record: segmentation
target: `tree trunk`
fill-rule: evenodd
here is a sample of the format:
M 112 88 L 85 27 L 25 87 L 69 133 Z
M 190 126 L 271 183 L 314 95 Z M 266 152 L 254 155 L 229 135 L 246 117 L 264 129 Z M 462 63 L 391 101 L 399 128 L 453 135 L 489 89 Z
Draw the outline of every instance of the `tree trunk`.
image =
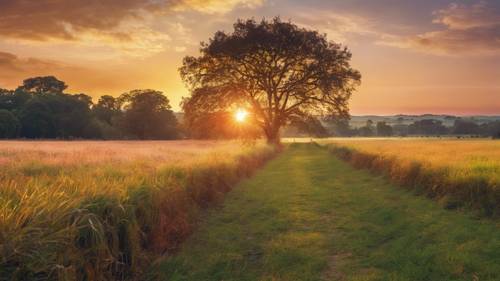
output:
M 269 126 L 264 130 L 266 135 L 267 143 L 273 145 L 279 145 L 281 144 L 279 131 L 281 127 L 277 126 Z

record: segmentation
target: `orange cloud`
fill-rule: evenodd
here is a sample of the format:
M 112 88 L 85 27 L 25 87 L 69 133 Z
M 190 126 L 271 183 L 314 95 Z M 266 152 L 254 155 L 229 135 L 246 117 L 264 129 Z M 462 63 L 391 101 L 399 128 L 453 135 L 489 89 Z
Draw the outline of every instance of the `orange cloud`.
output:
M 212 14 L 221 13 L 226 13 L 238 7 L 242 7 L 253 8 L 260 6 L 264 4 L 265 0 L 206 0 L 184 0 L 179 2 L 174 6 L 174 10 L 194 10 L 200 12 Z
M 40 59 L 29 57 L 22 57 L 6 52 L 0 52 L 0 88 L 13 89 L 22 84 L 23 80 L 31 77 L 53 75 L 59 79 L 66 82 L 69 86 L 67 90 L 70 93 L 86 93 L 96 99 L 105 94 L 117 96 L 122 93 L 133 89 L 150 88 L 160 90 L 167 94 L 173 106 L 178 110 L 178 104 L 181 100 L 181 96 L 187 93 L 177 72 L 177 67 L 169 68 L 164 65 L 173 64 L 173 60 L 166 57 L 161 59 L 153 58 L 144 59 L 140 58 L 131 59 L 128 64 L 116 63 L 86 64 L 77 64 L 76 62 L 66 63 L 58 61 Z
M 42 60 L 34 58 L 21 58 L 13 54 L 5 52 L 0 52 L 0 87 L 11 87 L 12 81 L 15 80 L 20 81 L 26 78 L 26 75 L 33 75 L 39 73 L 44 73 L 49 72 L 55 69 L 60 69 L 65 67 L 61 64 L 56 62 L 46 60 Z
M 121 50 L 131 54 L 155 53 L 163 50 L 170 37 L 154 25 L 155 17 L 164 16 L 165 12 L 194 10 L 203 13 L 222 13 L 227 12 L 239 6 L 252 7 L 262 4 L 263 0 L 146 0 L 85 0 L 38 0 L 36 1 L 0 1 L 0 38 L 13 41 L 47 42 L 67 42 L 91 45 L 99 45 L 106 46 Z
M 434 12 L 435 18 L 432 22 L 444 25 L 446 29 L 427 32 L 413 36 L 408 37 L 388 36 L 379 41 L 380 44 L 404 48 L 414 49 L 419 51 L 437 54 L 452 55 L 460 55 L 467 54 L 478 55 L 491 54 L 496 55 L 500 54 L 500 11 L 489 5 L 484 1 L 469 6 L 465 5 L 451 4 L 445 9 Z
M 464 30 L 472 28 L 490 26 L 494 26 L 500 24 L 500 15 L 498 10 L 489 6 L 487 2 L 481 0 L 480 2 L 469 6 L 461 4 L 452 3 L 446 8 L 433 13 L 438 17 L 432 22 L 443 24 L 454 30 Z
M 351 14 L 345 14 L 335 13 L 328 11 L 320 11 L 316 9 L 298 12 L 295 18 L 299 25 L 303 26 L 310 29 L 317 30 L 322 33 L 326 33 L 329 39 L 337 42 L 344 43 L 348 42 L 352 35 L 374 36 L 379 37 L 381 33 L 377 31 L 368 20 L 362 17 Z

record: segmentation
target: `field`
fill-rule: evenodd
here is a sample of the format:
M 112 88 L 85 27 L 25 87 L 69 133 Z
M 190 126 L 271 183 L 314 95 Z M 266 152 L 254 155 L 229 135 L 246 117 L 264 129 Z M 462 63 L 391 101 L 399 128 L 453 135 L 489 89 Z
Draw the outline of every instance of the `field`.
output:
M 479 219 L 470 213 L 444 209 L 433 201 L 388 183 L 383 177 L 375 176 L 368 171 L 356 169 L 328 153 L 325 149 L 312 144 L 295 143 L 268 164 L 253 177 L 244 181 L 228 195 L 223 207 L 212 210 L 201 222 L 198 230 L 185 242 L 177 255 L 166 258 L 151 270 L 152 280 L 186 281 L 191 280 L 220 281 L 251 281 L 255 280 L 296 281 L 334 280 L 371 281 L 389 280 L 398 281 L 418 280 L 435 281 L 468 281 L 472 280 L 491 281 L 500 280 L 500 223 L 484 218 Z
M 126 279 L 138 275 L 151 253 L 163 253 L 174 249 L 191 231 L 199 210 L 220 199 L 240 178 L 248 175 L 275 153 L 273 149 L 263 144 L 248 147 L 236 142 L 188 141 L 156 142 L 64 142 L 54 141 L 28 142 L 9 141 L 0 143 L 0 163 L 1 167 L 0 188 L 0 280 L 32 280 L 36 279 L 83 280 Z
M 369 169 L 384 174 L 396 183 L 414 188 L 436 198 L 449 209 L 465 205 L 478 209 L 487 215 L 496 216 L 500 214 L 500 141 L 487 139 L 477 140 L 437 139 L 362 139 L 333 139 L 320 141 L 338 156 L 348 161 L 356 167 Z
M 312 141 L 308 139 L 285 139 L 284 150 L 277 156 L 276 149 L 261 143 L 251 145 L 225 141 L 134 141 L 105 142 L 13 141 L 0 142 L 0 280 L 165 280 L 172 281 L 205 280 L 269 280 L 278 281 L 331 280 L 492 280 L 500 280 L 500 225 L 498 221 L 499 193 L 500 141 L 488 140 L 417 139 L 325 139 Z

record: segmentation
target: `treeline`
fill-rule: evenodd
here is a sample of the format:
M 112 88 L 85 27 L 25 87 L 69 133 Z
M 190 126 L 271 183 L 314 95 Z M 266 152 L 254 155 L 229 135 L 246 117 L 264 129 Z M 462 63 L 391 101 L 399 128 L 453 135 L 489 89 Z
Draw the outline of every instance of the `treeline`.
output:
M 433 119 L 418 120 L 410 124 L 395 124 L 391 125 L 382 121 L 375 123 L 368 119 L 364 127 L 354 128 L 350 127 L 348 120 L 344 120 L 335 122 L 330 126 L 330 130 L 333 135 L 340 136 L 360 136 L 364 137 L 379 136 L 434 136 L 455 135 L 459 136 L 464 135 L 482 137 L 489 137 L 500 138 L 500 121 L 493 121 L 480 124 L 471 121 L 458 118 L 451 127 L 445 126 L 442 121 Z
M 0 138 L 64 139 L 174 139 L 183 136 L 191 138 L 256 138 L 261 136 L 261 130 L 251 118 L 244 123 L 235 123 L 231 112 L 221 112 L 201 115 L 197 114 L 197 104 L 183 102 L 184 124 L 180 126 L 171 108 L 169 100 L 162 92 L 149 89 L 126 92 L 118 97 L 103 95 L 94 103 L 91 97 L 85 94 L 66 94 L 67 84 L 53 76 L 27 78 L 16 90 L 0 89 Z M 374 136 L 430 136 L 463 135 L 500 138 L 500 121 L 493 121 L 479 124 L 469 120 L 457 118 L 451 127 L 445 126 L 442 121 L 434 119 L 419 120 L 409 124 L 397 123 L 392 125 L 385 122 L 375 122 L 368 120 L 364 126 L 356 128 L 351 127 L 348 120 L 321 121 L 313 116 L 302 120 L 294 120 L 283 130 L 285 136 L 295 136 L 304 135 L 321 137 L 332 136 L 350 137 L 355 136 L 369 137 Z
M 116 98 L 109 95 L 102 95 L 95 104 L 91 97 L 85 94 L 70 94 L 65 92 L 68 85 L 52 76 L 25 79 L 22 84 L 14 90 L 0 89 L 0 138 L 55 138 L 68 139 L 75 138 L 98 139 L 170 139 L 177 138 L 179 134 L 178 123 L 167 98 L 162 92 L 149 89 L 126 92 Z

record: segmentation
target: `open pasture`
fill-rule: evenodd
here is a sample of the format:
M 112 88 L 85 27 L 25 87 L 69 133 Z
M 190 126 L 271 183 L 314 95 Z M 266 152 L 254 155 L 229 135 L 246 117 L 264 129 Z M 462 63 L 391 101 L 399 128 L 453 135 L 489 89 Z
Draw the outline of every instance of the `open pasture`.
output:
M 245 146 L 237 142 L 197 141 L 159 141 L 113 142 L 83 141 L 74 142 L 52 141 L 0 141 L 0 276 L 7 276 L 13 280 L 53 279 L 64 280 L 81 280 L 126 279 L 137 275 L 151 253 L 161 253 L 173 250 L 191 231 L 198 212 L 212 202 L 217 200 L 241 178 L 248 175 L 274 153 L 274 149 L 266 145 Z
M 153 160 L 155 164 L 177 163 L 180 161 L 191 161 L 204 155 L 216 153 L 222 151 L 225 153 L 238 153 L 241 147 L 240 143 L 233 141 L 202 141 L 190 140 L 188 141 L 0 141 L 0 163 L 3 167 L 17 164 L 21 165 L 31 162 L 36 162 L 42 165 L 68 165 L 72 166 L 86 164 L 123 163 L 137 161 L 146 161 Z
M 364 139 L 360 138 L 346 139 L 335 139 L 322 140 L 318 143 L 325 145 L 338 156 L 348 161 L 356 167 L 367 168 L 383 173 L 396 183 L 413 187 L 420 191 L 425 191 L 429 196 L 438 198 L 445 206 L 451 208 L 466 205 L 479 209 L 490 215 L 498 215 L 500 203 L 500 141 L 488 139 L 471 140 L 457 139 L 420 139 L 382 138 Z

